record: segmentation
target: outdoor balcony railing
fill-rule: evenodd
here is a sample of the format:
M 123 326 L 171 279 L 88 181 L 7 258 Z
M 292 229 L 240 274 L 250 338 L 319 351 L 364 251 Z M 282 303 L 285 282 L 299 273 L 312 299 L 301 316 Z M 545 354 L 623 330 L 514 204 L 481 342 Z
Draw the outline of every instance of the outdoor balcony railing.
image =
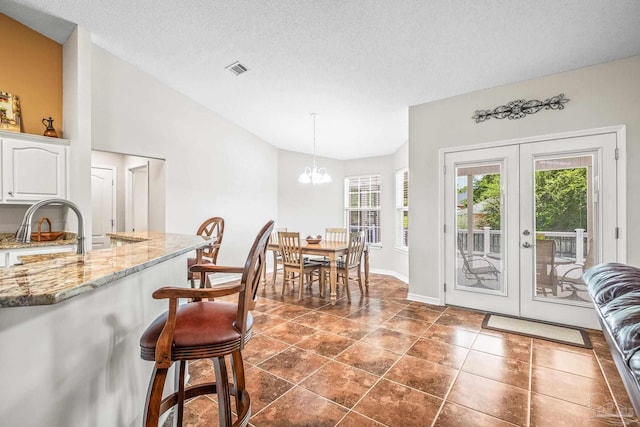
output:
M 582 264 L 587 255 L 589 234 L 583 229 L 576 229 L 574 232 L 536 231 L 538 238 L 550 239 L 556 242 L 555 246 L 556 250 L 554 256 L 557 258 L 564 258 L 570 260 L 575 260 L 576 264 Z M 501 253 L 502 232 L 499 230 L 493 230 L 489 227 L 485 227 L 481 230 L 473 230 L 473 252 L 487 255 L 491 253 L 497 254 Z M 466 229 L 458 229 L 458 238 L 462 240 L 462 247 L 467 247 L 467 242 L 468 234 Z M 583 255 L 579 257 L 575 255 L 579 253 Z

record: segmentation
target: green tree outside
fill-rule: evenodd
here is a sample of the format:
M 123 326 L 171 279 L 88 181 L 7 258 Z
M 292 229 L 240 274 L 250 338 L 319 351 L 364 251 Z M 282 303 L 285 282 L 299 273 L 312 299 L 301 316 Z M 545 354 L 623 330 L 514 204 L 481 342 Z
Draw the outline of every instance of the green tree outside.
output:
M 577 228 L 587 229 L 587 168 L 573 168 L 571 169 L 547 170 L 535 171 L 535 182 L 536 230 L 543 231 L 572 231 Z M 501 208 L 500 197 L 500 174 L 488 174 L 482 176 L 474 177 L 473 183 L 474 191 L 474 205 L 483 202 L 482 216 L 475 226 L 480 227 L 488 226 L 495 230 L 500 229 Z M 459 194 L 466 192 L 466 186 L 458 189 Z M 461 204 L 466 207 L 467 201 L 463 200 Z

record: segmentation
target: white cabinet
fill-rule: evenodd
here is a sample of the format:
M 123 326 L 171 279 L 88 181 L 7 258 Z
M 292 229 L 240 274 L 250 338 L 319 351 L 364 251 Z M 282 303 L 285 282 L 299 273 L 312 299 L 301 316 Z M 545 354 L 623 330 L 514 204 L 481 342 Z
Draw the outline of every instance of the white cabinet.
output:
M 22 134 L 18 137 L 7 137 L 4 132 L 0 136 L 1 153 L 0 172 L 0 187 L 2 191 L 0 198 L 0 203 L 27 203 L 49 198 L 66 198 L 67 176 L 67 144 L 61 140 L 51 141 L 47 138 Z

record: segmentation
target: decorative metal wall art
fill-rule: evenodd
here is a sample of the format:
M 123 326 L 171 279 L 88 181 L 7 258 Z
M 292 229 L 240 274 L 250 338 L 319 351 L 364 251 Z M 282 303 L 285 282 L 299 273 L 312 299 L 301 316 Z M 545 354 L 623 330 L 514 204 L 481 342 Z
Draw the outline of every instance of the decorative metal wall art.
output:
M 518 119 L 523 118 L 528 114 L 533 114 L 543 109 L 562 110 L 569 99 L 564 97 L 563 93 L 543 101 L 535 100 L 526 101 L 523 99 L 511 101 L 507 105 L 503 105 L 491 110 L 476 110 L 472 117 L 476 123 L 484 122 L 492 117 L 499 119 Z

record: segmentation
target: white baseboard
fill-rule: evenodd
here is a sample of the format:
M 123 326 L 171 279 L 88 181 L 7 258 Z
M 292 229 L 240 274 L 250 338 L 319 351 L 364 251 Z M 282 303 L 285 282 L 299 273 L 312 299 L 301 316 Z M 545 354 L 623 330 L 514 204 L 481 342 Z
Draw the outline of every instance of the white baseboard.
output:
M 370 273 L 375 274 L 379 274 L 391 276 L 397 278 L 397 279 L 402 281 L 407 284 L 408 284 L 409 280 L 406 276 L 402 275 L 397 272 L 391 270 L 375 269 L 370 269 Z
M 417 294 L 409 293 L 407 297 L 408 300 L 415 301 L 438 306 L 443 305 L 439 298 L 429 297 Z M 231 282 L 239 279 L 241 275 L 233 274 L 223 274 L 217 275 L 217 274 L 210 277 L 211 284 L 214 285 Z M 409 278 L 397 272 L 391 270 L 377 269 L 371 269 L 369 273 L 392 276 L 405 283 L 408 284 Z M 272 269 L 267 271 L 268 276 L 272 271 Z
M 425 303 L 426 304 L 441 306 L 443 305 L 440 300 L 439 298 L 430 297 L 426 297 L 422 295 L 420 295 L 409 293 L 407 297 L 408 300 Z

